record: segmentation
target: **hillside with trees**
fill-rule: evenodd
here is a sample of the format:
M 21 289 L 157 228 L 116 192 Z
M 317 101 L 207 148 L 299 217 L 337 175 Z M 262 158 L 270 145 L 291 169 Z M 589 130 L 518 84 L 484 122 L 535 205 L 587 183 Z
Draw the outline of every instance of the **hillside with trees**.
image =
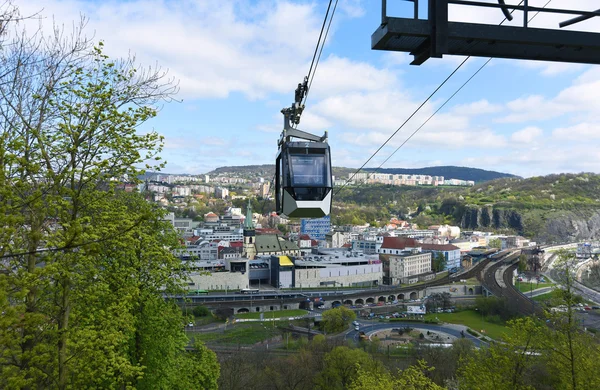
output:
M 380 173 L 397 174 L 410 174 L 421 175 L 442 176 L 449 179 L 473 180 L 477 183 L 493 180 L 500 178 L 520 178 L 511 174 L 485 170 L 476 168 L 448 166 L 439 166 L 437 167 L 415 168 L 389 168 L 379 169 L 376 171 Z M 239 176 L 246 177 L 258 176 L 261 177 L 273 177 L 275 166 L 270 163 L 265 165 L 232 166 L 220 167 L 206 174 L 213 176 L 226 173 Z M 332 167 L 332 173 L 337 178 L 346 179 L 351 175 L 356 172 L 356 168 L 336 167 Z M 376 169 L 366 168 L 362 170 L 368 172 L 372 172 Z
M 347 186 L 341 189 L 334 200 L 333 221 L 343 224 L 350 220 L 386 222 L 392 216 L 410 220 L 422 226 L 441 223 L 452 223 L 470 229 L 503 231 L 527 235 L 544 242 L 560 242 L 566 240 L 600 238 L 600 175 L 592 173 L 575 174 L 556 174 L 525 179 L 515 178 L 504 178 L 482 183 L 470 188 L 393 186 L 385 185 L 367 185 Z
M 412 168 L 385 168 L 377 169 L 377 173 L 398 174 L 412 174 L 419 175 L 442 176 L 445 178 L 450 179 L 470 180 L 479 183 L 502 178 L 519 178 L 521 177 L 511 174 L 468 167 L 448 166 L 434 166 L 436 167 Z M 376 171 L 373 169 L 365 168 L 364 171 Z

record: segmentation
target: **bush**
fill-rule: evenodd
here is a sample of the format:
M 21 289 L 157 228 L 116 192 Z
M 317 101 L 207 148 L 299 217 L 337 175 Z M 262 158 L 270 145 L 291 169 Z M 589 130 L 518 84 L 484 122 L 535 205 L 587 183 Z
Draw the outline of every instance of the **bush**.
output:
M 420 333 L 419 337 L 422 341 L 425 337 L 423 333 Z
M 204 317 L 210 315 L 211 312 L 210 311 L 207 307 L 203 306 L 197 306 L 195 307 L 194 307 L 192 312 L 194 316 L 199 317 Z
M 476 337 L 480 337 L 479 333 L 476 332 L 469 328 L 467 328 L 467 332 L 473 336 Z

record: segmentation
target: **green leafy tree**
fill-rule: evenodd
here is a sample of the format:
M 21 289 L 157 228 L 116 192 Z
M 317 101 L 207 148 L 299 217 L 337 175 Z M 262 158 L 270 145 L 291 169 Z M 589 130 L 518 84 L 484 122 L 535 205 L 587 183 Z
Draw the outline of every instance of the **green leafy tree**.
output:
M 209 309 L 205 306 L 200 305 L 194 307 L 192 313 L 193 311 L 194 316 L 200 317 L 204 317 L 209 315 L 211 314 L 210 309 Z
M 574 307 L 581 299 L 574 293 L 574 286 L 576 282 L 576 268 L 577 260 L 574 253 L 562 250 L 557 253 L 558 258 L 555 262 L 555 277 L 562 287 L 558 292 L 558 298 L 556 303 L 565 308 L 565 312 L 547 312 L 547 317 L 550 324 L 547 336 L 542 344 L 549 357 L 547 362 L 552 378 L 557 382 L 557 388 L 573 389 L 596 388 L 600 387 L 600 349 L 598 345 L 589 334 L 581 332 L 579 320 L 576 315 Z
M 493 248 L 500 249 L 502 246 L 502 241 L 498 238 L 493 238 L 495 239 L 490 239 L 488 243 L 488 247 Z
M 328 333 L 337 333 L 342 331 L 348 328 L 349 324 L 356 319 L 356 314 L 351 310 L 343 306 L 341 306 L 336 308 L 325 311 L 322 315 L 322 326 L 324 331 Z
M 163 298 L 164 294 L 180 292 L 186 269 L 171 251 L 179 245 L 177 236 L 160 210 L 149 204 L 137 193 L 128 194 L 122 190 L 124 183 L 136 184 L 144 171 L 140 165 L 159 170 L 162 139 L 156 132 L 138 134 L 139 126 L 156 115 L 155 105 L 164 100 L 169 100 L 176 89 L 160 70 L 137 71 L 133 60 L 112 61 L 102 53 L 102 44 L 92 45 L 79 29 L 67 40 L 58 29 L 52 36 L 17 34 L 13 44 L 0 48 L 0 62 L 7 67 L 0 77 L 0 220 L 0 256 L 5 272 L 0 272 L 0 309 L 3 313 L 0 330 L 0 388 L 173 388 L 177 382 L 177 366 L 191 363 L 183 351 L 187 341 L 183 329 L 183 319 L 175 304 Z M 213 379 L 214 373 L 192 371 Z M 171 383 L 160 380 L 171 377 Z
M 540 341 L 544 333 L 544 325 L 530 318 L 514 320 L 510 325 L 513 331 L 511 336 L 506 336 L 503 344 L 493 344 L 487 349 L 480 349 L 468 357 L 459 371 L 459 381 L 463 389 L 479 389 L 483 390 L 490 389 L 506 390 L 513 389 L 534 389 L 536 379 L 531 376 L 532 369 L 535 365 Z
M 349 388 L 351 390 L 385 390 L 392 389 L 415 390 L 442 390 L 444 388 L 434 383 L 427 375 L 433 369 L 427 366 L 424 361 L 420 360 L 414 365 L 412 365 L 400 372 L 395 376 L 391 374 L 387 371 L 373 372 L 367 369 L 360 367 L 356 376 Z
M 522 253 L 519 257 L 518 270 L 519 272 L 523 272 L 527 270 L 527 256 L 523 254 Z
M 341 346 L 335 348 L 324 356 L 324 367 L 315 380 L 316 388 L 325 390 L 346 389 L 355 381 L 358 376 L 360 366 L 375 376 L 384 372 L 383 366 L 379 361 L 375 360 L 366 352 L 362 350 Z
M 432 270 L 435 272 L 439 272 L 443 271 L 446 267 L 447 262 L 445 257 L 443 253 L 440 252 L 435 255 L 432 260 Z

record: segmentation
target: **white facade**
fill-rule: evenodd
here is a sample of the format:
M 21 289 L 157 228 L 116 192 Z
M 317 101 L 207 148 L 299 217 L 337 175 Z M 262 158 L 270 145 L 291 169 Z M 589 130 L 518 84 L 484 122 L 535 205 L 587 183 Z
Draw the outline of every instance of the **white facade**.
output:
M 358 284 L 364 285 L 367 284 L 380 284 L 383 276 L 381 263 L 375 264 L 349 266 L 334 266 L 322 268 L 300 269 L 295 269 L 295 283 L 296 287 L 319 287 L 324 285 L 339 286 L 352 286 Z
M 191 273 L 189 276 L 188 289 L 193 290 L 197 289 L 216 290 L 238 290 L 244 288 L 248 288 L 249 286 L 248 272 L 243 273 L 239 272 L 210 272 L 208 273 L 205 272 L 201 273 Z
M 340 248 L 342 247 L 346 244 L 350 242 L 350 235 L 349 233 L 337 232 L 333 232 L 326 234 L 326 236 L 327 248 Z
M 220 198 L 223 199 L 228 197 L 229 195 L 229 190 L 226 188 L 220 187 L 216 187 L 215 190 L 215 196 Z
M 384 255 L 382 257 L 383 264 L 384 282 L 391 285 L 395 285 L 408 282 L 408 280 L 415 276 L 422 274 L 431 272 L 431 253 L 423 253 L 415 250 L 414 253 L 405 252 L 399 255 L 393 254 L 388 256 Z

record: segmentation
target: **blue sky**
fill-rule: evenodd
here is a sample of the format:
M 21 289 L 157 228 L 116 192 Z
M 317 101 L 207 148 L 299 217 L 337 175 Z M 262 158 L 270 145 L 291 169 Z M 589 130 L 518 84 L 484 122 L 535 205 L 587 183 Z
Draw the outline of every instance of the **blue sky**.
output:
M 17 0 L 23 14 L 39 12 L 47 29 L 53 20 L 68 27 L 82 14 L 88 17 L 88 34 L 104 40 L 108 55 L 117 57 L 135 53 L 139 64 L 145 66 L 159 64 L 180 81 L 182 103 L 170 103 L 164 106 L 158 117 L 145 125 L 145 130 L 154 129 L 166 137 L 164 156 L 168 163 L 166 173 L 203 173 L 219 166 L 273 163 L 282 124 L 280 109 L 293 102 L 294 88 L 307 72 L 328 1 L 224 0 L 171 1 L 163 0 L 98 1 L 84 0 Z M 501 60 L 495 59 L 427 125 L 386 163 L 384 167 L 419 167 L 437 165 L 460 165 L 501 171 L 527 176 L 564 172 L 600 172 L 600 66 Z M 380 0 L 341 0 L 325 47 L 299 129 L 318 133 L 328 129 L 334 166 L 359 167 L 461 61 L 462 57 L 431 59 L 419 67 L 407 65 L 412 59 L 406 54 L 370 50 L 371 35 L 380 23 Z M 472 58 L 368 166 L 376 167 L 485 61 Z M 451 18 L 498 24 L 503 18 L 498 10 L 475 11 L 451 9 Z M 552 0 L 550 7 L 597 10 L 597 0 Z M 539 16 L 531 24 L 538 27 L 555 27 L 563 17 Z M 387 14 L 399 16 L 413 4 L 397 1 Z M 600 20 L 592 20 L 575 26 L 583 30 L 600 32 Z M 547 0 L 530 0 L 531 5 L 542 6 Z

